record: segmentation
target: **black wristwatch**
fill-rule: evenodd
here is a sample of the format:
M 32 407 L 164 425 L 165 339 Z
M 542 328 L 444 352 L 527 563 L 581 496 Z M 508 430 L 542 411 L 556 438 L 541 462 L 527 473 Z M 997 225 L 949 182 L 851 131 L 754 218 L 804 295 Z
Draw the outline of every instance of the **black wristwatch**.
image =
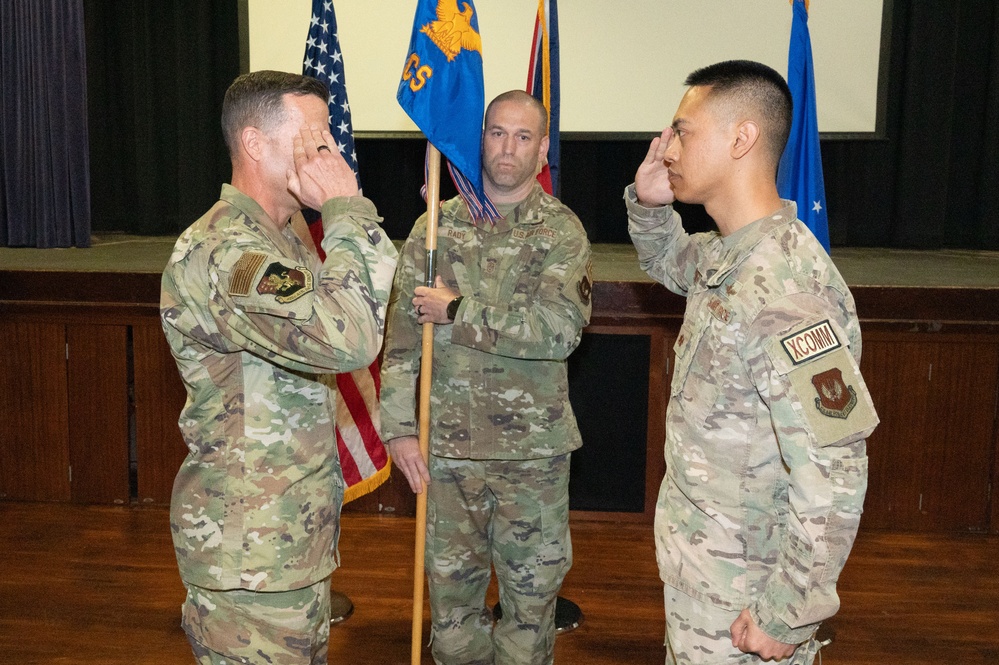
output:
M 447 316 L 450 321 L 454 321 L 457 315 L 458 309 L 464 297 L 460 295 L 455 298 L 447 305 L 446 312 Z

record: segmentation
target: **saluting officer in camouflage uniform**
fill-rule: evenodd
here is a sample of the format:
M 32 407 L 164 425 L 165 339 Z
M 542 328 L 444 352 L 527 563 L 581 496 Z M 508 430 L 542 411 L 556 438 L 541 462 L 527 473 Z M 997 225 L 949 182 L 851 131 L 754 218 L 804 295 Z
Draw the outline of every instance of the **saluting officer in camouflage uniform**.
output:
M 417 222 L 403 250 L 390 305 L 382 372 L 382 435 L 415 493 L 428 484 L 426 557 L 435 661 L 444 664 L 531 664 L 553 662 L 555 601 L 572 558 L 568 526 L 568 477 L 570 452 L 582 444 L 569 400 L 565 358 L 577 347 L 590 314 L 589 244 L 578 218 L 558 200 L 544 192 L 534 178 L 548 148 L 546 108 L 521 90 L 497 96 L 486 111 L 482 155 L 485 190 L 504 217 L 495 224 L 474 224 L 460 197 L 444 203 L 439 226 L 437 288 L 424 287 L 426 216 Z M 421 324 L 435 322 L 429 470 L 418 449 L 415 387 L 420 364 Z M 491 565 L 496 569 L 503 616 L 494 628 L 485 600 Z
M 879 421 L 859 370 L 861 338 L 853 297 L 826 252 L 796 216 L 795 203 L 779 199 L 774 180 L 791 124 L 791 95 L 781 75 L 758 63 L 735 61 L 710 66 L 693 73 L 672 125 L 654 140 L 625 195 L 630 220 L 629 229 L 643 268 L 656 280 L 687 299 L 685 318 L 676 341 L 665 450 L 667 472 L 659 496 L 655 525 L 658 564 L 665 587 L 668 663 L 755 663 L 772 658 L 799 665 L 811 663 L 820 645 L 814 637 L 820 622 L 838 611 L 836 582 L 853 543 L 861 515 L 867 476 L 865 441 Z M 671 202 L 702 203 L 719 231 L 687 236 Z
M 238 77 L 225 94 L 221 121 L 232 162 L 232 184 L 223 185 L 219 202 L 180 236 L 162 279 L 161 314 L 163 327 L 189 394 L 178 423 L 190 451 L 175 480 L 171 505 L 171 526 L 181 577 L 187 589 L 182 622 L 199 663 L 326 664 L 329 627 L 329 576 L 338 563 L 339 516 L 344 488 L 334 438 L 335 391 L 319 381 L 319 374 L 346 372 L 369 365 L 378 354 L 397 252 L 382 230 L 373 204 L 359 195 L 355 176 L 341 157 L 327 128 L 327 88 L 315 79 L 278 72 L 256 72 Z M 292 231 L 288 219 L 305 205 L 323 211 L 325 261 L 321 264 Z

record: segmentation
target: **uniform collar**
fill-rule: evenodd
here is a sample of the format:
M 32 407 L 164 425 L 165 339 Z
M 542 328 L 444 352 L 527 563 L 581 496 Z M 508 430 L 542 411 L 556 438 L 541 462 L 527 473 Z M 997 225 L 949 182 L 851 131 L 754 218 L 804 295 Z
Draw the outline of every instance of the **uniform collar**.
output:
M 525 199 L 518 203 L 514 209 L 505 217 L 497 220 L 495 225 L 484 223 L 476 224 L 472 219 L 467 207 L 461 197 L 456 197 L 445 203 L 445 210 L 458 222 L 472 226 L 476 226 L 481 230 L 491 233 L 499 233 L 508 231 L 517 226 L 540 224 L 544 218 L 541 203 L 545 194 L 544 190 L 539 183 L 535 181 L 530 192 Z
M 741 228 L 731 235 L 719 239 L 713 258 L 705 268 L 705 282 L 710 287 L 718 286 L 744 261 L 763 240 L 771 235 L 776 228 L 790 224 L 796 219 L 796 202 L 782 199 L 784 206 L 772 214 L 754 221 Z
M 230 184 L 224 183 L 221 188 L 220 199 L 237 208 L 253 221 L 258 226 L 264 227 L 269 217 L 260 205 L 252 198 Z
M 219 199 L 236 208 L 246 216 L 250 230 L 266 238 L 277 247 L 288 247 L 290 243 L 295 246 L 300 243 L 291 240 L 297 238 L 290 224 L 286 224 L 280 233 L 273 228 L 274 223 L 260 205 L 252 198 L 230 184 L 226 183 L 222 185 Z

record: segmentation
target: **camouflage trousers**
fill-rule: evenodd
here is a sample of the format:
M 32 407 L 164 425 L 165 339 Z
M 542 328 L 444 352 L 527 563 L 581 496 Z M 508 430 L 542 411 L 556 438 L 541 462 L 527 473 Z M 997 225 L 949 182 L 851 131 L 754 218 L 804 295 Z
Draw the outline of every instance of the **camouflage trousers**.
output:
M 569 454 L 548 458 L 532 460 L 476 460 L 430 457 L 431 482 L 428 488 L 426 566 L 431 607 L 433 655 L 437 665 L 540 665 L 554 662 L 554 612 L 557 595 L 572 560 L 568 520 L 568 494 Z M 495 626 L 485 598 L 492 567 L 496 571 L 502 616 Z
M 199 665 L 326 665 L 330 622 L 330 577 L 322 581 L 298 590 L 279 592 L 257 592 L 239 589 L 220 591 L 187 585 L 187 597 L 182 609 L 182 624 Z
M 672 587 L 665 585 L 666 636 L 666 665 L 752 665 L 776 662 L 761 660 L 757 655 L 744 653 L 732 645 L 730 627 L 742 610 L 727 610 L 710 603 L 702 602 Z M 817 640 L 814 635 L 802 643 L 790 658 L 779 661 L 782 665 L 811 665 L 820 648 L 826 644 Z

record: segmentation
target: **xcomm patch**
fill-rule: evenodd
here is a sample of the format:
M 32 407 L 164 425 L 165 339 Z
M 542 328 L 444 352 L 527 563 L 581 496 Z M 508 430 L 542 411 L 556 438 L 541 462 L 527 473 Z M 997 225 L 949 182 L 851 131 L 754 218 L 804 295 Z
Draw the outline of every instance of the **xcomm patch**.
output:
M 784 350 L 793 364 L 798 365 L 819 357 L 842 347 L 842 343 L 828 319 L 786 336 L 781 339 L 781 343 Z

